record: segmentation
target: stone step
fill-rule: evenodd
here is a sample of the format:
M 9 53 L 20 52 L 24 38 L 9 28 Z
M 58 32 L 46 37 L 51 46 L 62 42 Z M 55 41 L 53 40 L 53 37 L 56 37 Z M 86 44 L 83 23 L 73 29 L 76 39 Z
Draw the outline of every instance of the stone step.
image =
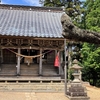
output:
M 29 75 L 33 76 L 36 75 L 34 76 L 38 75 L 39 71 L 39 65 L 37 64 L 30 64 L 30 66 L 27 66 L 27 64 L 21 64 L 20 71 L 22 76 L 26 76 Z M 1 76 L 8 76 L 6 75 L 11 76 L 16 75 L 17 70 L 16 65 L 17 64 L 11 64 L 13 65 L 9 64 L 2 64 L 2 67 L 0 73 Z M 48 65 L 44 64 L 43 66 L 43 70 L 41 71 L 43 71 L 43 75 L 48 75 L 46 76 L 53 75 L 57 75 L 57 74 L 53 65 Z
M 30 83 L 24 83 L 26 82 L 20 83 L 22 82 L 18 83 L 15 83 L 11 82 L 13 83 L 8 82 L 6 83 L 0 83 L 0 91 L 28 91 L 41 92 L 63 92 L 64 90 L 64 83 L 34 83 L 36 82 Z

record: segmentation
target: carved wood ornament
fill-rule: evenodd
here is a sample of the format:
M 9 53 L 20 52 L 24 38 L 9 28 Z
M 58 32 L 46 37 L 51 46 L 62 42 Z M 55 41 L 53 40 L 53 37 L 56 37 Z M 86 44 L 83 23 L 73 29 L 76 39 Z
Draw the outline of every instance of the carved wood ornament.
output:
M 28 46 L 35 47 L 41 47 L 46 48 L 44 47 L 53 48 L 60 48 L 64 43 L 64 41 L 62 40 L 40 40 L 26 39 L 7 39 L 3 38 L 1 39 L 0 40 L 0 46 L 3 47 L 1 46 L 5 47 L 9 47 L 7 46 L 12 47 L 30 47 Z

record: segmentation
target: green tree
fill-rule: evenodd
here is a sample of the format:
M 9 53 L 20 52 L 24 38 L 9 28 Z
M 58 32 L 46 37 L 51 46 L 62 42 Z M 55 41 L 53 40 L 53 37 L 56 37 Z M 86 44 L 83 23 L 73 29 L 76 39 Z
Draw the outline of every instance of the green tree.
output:
M 84 10 L 82 6 L 83 6 L 83 2 L 80 1 L 82 0 L 45 0 L 44 2 L 44 6 L 49 7 L 65 7 L 65 11 L 72 19 L 74 23 L 75 24 L 80 27 L 82 20 L 82 15 L 84 14 Z
M 67 1 L 65 0 L 45 0 L 44 2 L 44 6 L 49 7 L 58 7 L 65 6 L 65 4 L 63 4 Z
M 84 64 L 83 74 L 83 78 L 84 80 L 88 80 L 92 85 L 97 85 L 98 83 L 97 82 L 99 78 L 98 74 L 99 76 L 98 72 L 100 69 L 100 59 L 99 61 L 100 57 L 100 47 L 98 47 L 98 45 L 91 44 L 85 43 L 84 42 L 83 47 L 81 52 L 82 54 L 82 59 L 83 57 L 82 62 L 83 66 Z
M 97 45 L 85 43 L 84 42 L 83 47 L 81 52 L 82 56 L 82 63 L 84 67 L 83 72 L 83 78 L 84 80 L 88 80 L 91 84 L 96 86 L 100 86 L 100 59 L 99 61 L 100 57 L 100 47 Z M 86 13 L 85 20 L 85 26 L 86 24 L 85 28 L 90 30 L 93 31 L 100 32 L 100 0 L 86 0 L 85 7 L 86 10 L 85 15 Z
M 86 11 L 87 9 L 86 14 L 86 28 L 94 31 L 100 32 L 100 0 L 87 0 L 86 3 Z M 90 3 L 90 1 L 91 1 L 91 2 Z

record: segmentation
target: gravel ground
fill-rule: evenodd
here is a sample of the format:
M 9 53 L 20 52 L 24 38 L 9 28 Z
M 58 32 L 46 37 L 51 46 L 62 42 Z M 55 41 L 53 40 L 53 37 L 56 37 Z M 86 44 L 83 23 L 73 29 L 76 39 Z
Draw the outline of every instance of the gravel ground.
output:
M 0 100 L 69 100 L 65 95 L 64 93 L 42 93 L 28 92 L 0 92 Z M 90 100 L 100 100 L 100 88 L 98 88 L 94 87 L 90 86 L 85 87 L 87 88 L 87 92 L 89 97 L 90 97 Z

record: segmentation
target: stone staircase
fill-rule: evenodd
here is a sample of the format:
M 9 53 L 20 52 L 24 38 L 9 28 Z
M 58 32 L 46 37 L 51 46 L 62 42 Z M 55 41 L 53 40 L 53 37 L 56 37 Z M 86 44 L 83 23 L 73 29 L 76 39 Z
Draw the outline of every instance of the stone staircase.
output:
M 49 65 L 45 64 L 43 66 L 43 76 L 39 76 L 38 74 L 39 68 L 38 64 L 32 64 L 29 66 L 26 65 L 28 64 L 21 64 L 21 69 L 20 67 L 21 74 L 20 76 L 16 76 L 16 72 L 17 68 L 16 69 L 16 64 L 2 64 L 2 66 L 0 72 L 0 91 L 25 91 L 42 92 L 60 92 L 64 91 L 64 80 L 62 79 L 61 78 L 57 73 L 53 65 Z
M 28 81 L 29 80 L 21 80 L 23 79 L 19 80 L 15 78 L 16 80 L 1 81 L 0 82 L 0 91 L 3 91 L 1 92 L 6 91 L 20 91 L 20 92 L 24 91 L 39 92 L 64 92 L 64 81 L 59 79 L 50 79 L 44 80 L 47 78 L 43 79 L 37 79 L 39 80 L 36 79 Z
M 38 75 L 39 71 L 39 65 L 37 64 L 30 64 L 30 66 L 29 66 L 26 64 L 21 64 L 20 71 L 20 75 L 23 76 L 38 76 L 39 74 Z M 16 76 L 16 70 L 17 72 L 16 64 L 2 64 L 0 72 L 0 76 Z M 43 71 L 42 69 L 43 76 L 58 76 L 57 72 L 54 67 L 55 66 L 48 64 L 50 65 L 44 64 L 43 67 Z

